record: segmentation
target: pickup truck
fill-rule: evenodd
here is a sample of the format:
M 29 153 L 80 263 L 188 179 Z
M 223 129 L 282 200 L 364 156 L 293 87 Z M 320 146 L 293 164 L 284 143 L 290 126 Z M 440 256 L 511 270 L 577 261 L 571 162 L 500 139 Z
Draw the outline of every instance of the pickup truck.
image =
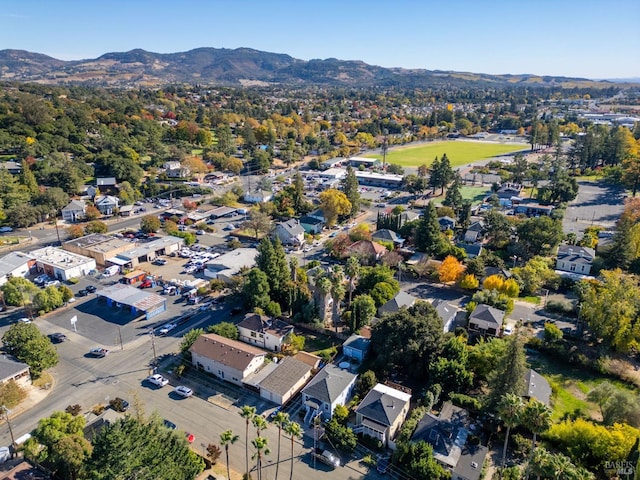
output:
M 314 452 L 312 452 L 313 457 L 319 461 L 333 468 L 340 467 L 340 461 L 336 455 L 328 451 L 321 448 L 316 448 Z

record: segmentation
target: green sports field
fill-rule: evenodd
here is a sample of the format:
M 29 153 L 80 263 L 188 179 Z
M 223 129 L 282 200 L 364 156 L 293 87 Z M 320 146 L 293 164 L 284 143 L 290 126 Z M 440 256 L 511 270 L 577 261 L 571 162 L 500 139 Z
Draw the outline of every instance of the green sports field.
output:
M 440 142 L 431 142 L 416 146 L 399 147 L 387 152 L 387 163 L 397 164 L 408 167 L 416 167 L 425 164 L 430 165 L 436 156 L 440 158 L 445 152 L 453 167 L 459 167 L 476 161 L 483 160 L 513 152 L 529 150 L 526 144 L 521 145 L 468 141 L 442 141 Z M 382 159 L 382 155 L 374 154 L 365 157 Z

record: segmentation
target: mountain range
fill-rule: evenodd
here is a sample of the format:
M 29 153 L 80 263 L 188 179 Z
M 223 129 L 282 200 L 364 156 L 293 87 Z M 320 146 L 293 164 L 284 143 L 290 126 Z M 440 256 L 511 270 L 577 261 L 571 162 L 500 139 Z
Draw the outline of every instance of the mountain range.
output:
M 227 49 L 207 48 L 198 48 L 184 52 L 163 54 L 137 49 L 126 52 L 107 53 L 95 59 L 64 61 L 42 54 L 19 50 L 0 50 L 0 80 L 32 82 L 51 84 L 79 84 L 129 86 L 152 86 L 181 83 L 212 85 L 248 85 L 264 86 L 276 84 L 299 86 L 310 85 L 364 87 L 375 86 L 384 87 L 406 87 L 431 88 L 435 87 L 494 86 L 567 87 L 604 88 L 612 86 L 611 82 L 586 79 L 526 74 L 518 75 L 495 75 L 461 72 L 415 69 L 387 68 L 367 64 L 361 61 L 348 61 L 331 58 L 305 61 L 283 54 L 271 53 L 248 48 Z

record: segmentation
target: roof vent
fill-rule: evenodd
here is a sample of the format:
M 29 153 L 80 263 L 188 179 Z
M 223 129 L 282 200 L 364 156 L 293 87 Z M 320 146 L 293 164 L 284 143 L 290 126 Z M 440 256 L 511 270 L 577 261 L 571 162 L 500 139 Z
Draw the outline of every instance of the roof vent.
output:
M 471 462 L 471 466 L 473 469 L 477 469 L 478 467 L 478 463 L 474 462 Z

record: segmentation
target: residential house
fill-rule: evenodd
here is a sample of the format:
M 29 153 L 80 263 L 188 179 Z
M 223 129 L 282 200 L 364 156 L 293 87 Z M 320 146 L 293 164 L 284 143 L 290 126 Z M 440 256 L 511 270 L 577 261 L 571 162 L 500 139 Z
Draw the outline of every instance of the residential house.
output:
M 370 339 L 364 337 L 360 335 L 352 334 L 343 344 L 343 352 L 344 356 L 349 358 L 354 359 L 361 363 L 363 362 L 369 350 L 370 346 Z
M 13 175 L 19 175 L 22 171 L 22 167 L 21 163 L 14 161 L 3 161 L 5 162 L 0 162 L 0 168 L 2 168 L 6 170 Z
M 31 385 L 31 381 L 29 365 L 18 361 L 10 357 L 3 355 L 0 359 L 0 384 L 4 384 L 10 381 L 13 381 L 21 387 L 25 387 Z
M 272 234 L 279 239 L 283 245 L 296 245 L 294 246 L 302 245 L 304 241 L 304 235 L 305 231 L 298 220 L 294 219 L 291 219 L 284 222 L 281 222 L 276 225 Z
M 552 394 L 552 390 L 550 385 L 546 378 L 541 375 L 533 369 L 528 369 L 525 375 L 525 382 L 526 392 L 524 397 L 528 399 L 533 398 L 549 406 Z
M 397 233 L 392 230 L 386 229 L 380 229 L 372 234 L 372 240 L 378 242 L 382 242 L 393 243 L 393 246 L 400 249 L 403 245 L 405 240 L 399 237 Z
M 418 299 L 415 297 L 401 290 L 390 300 L 378 308 L 378 316 L 380 317 L 398 312 L 402 308 L 408 308 L 414 305 Z
M 595 249 L 573 245 L 560 245 L 558 249 L 556 264 L 556 270 L 582 275 L 589 275 L 591 270 L 592 264 L 595 257 Z
M 92 185 L 88 185 L 84 191 L 84 192 L 89 199 L 93 199 L 97 194 L 99 192 L 99 188 L 95 186 Z
M 469 331 L 477 333 L 481 335 L 499 336 L 504 318 L 505 312 L 490 306 L 483 304 L 479 304 L 472 312 L 469 319 Z
M 507 183 L 502 185 L 501 185 L 496 193 L 500 199 L 509 199 L 509 200 L 513 197 L 519 197 L 522 191 L 522 185 L 518 184 Z
M 266 352 L 250 345 L 214 334 L 203 334 L 197 339 L 189 350 L 192 356 L 192 364 L 198 368 L 210 373 L 223 380 L 240 385 L 246 377 L 255 372 L 263 365 L 266 357 Z
M 116 187 L 117 186 L 117 182 L 115 177 L 100 177 L 96 178 L 96 186 L 99 188 L 107 188 L 107 189 Z
M 293 357 L 286 357 L 279 362 L 274 364 L 275 368 L 260 381 L 259 385 L 261 397 L 278 405 L 282 405 L 286 403 L 301 390 L 311 377 L 313 368 L 312 366 Z
M 324 223 L 326 223 L 326 219 L 325 219 L 323 211 L 320 209 L 318 209 L 311 212 L 306 216 L 308 216 L 315 219 L 320 220 Z
M 0 258 L 0 286 L 4 285 L 11 277 L 26 277 L 36 265 L 36 260 L 32 255 L 19 252 L 10 252 Z
M 539 216 L 544 215 L 549 216 L 555 207 L 542 205 L 535 203 L 522 203 L 514 207 L 514 213 L 517 215 L 525 215 L 529 217 L 535 216 Z
M 305 407 L 305 415 L 304 420 L 305 424 L 309 424 L 312 419 L 319 415 L 325 419 L 331 419 L 336 405 L 346 405 L 351 398 L 357 377 L 357 374 L 344 370 L 333 364 L 328 364 L 302 389 L 302 402 Z
M 120 216 L 127 217 L 133 215 L 134 205 L 124 205 L 120 207 L 119 212 Z
M 61 212 L 63 220 L 69 222 L 75 222 L 84 220 L 86 211 L 87 205 L 84 201 L 80 200 L 71 200 L 69 204 L 62 208 Z
M 255 313 L 248 313 L 241 322 L 236 325 L 239 332 L 239 340 L 246 343 L 254 345 L 267 350 L 280 352 L 288 337 L 294 330 L 293 325 L 278 319 L 274 319 L 266 316 Z
M 443 330 L 445 333 L 453 331 L 453 329 L 455 326 L 455 320 L 457 315 L 459 311 L 456 307 L 441 299 L 434 299 L 432 303 L 443 323 Z
M 265 203 L 271 200 L 273 196 L 272 192 L 258 189 L 253 191 L 245 193 L 243 198 L 245 202 L 254 204 L 261 203 Z
M 484 222 L 480 220 L 471 223 L 465 232 L 464 238 L 464 242 L 469 243 L 474 243 L 481 239 L 482 234 L 484 227 Z
M 480 243 L 470 244 L 457 242 L 456 245 L 457 247 L 462 249 L 465 251 L 467 258 L 471 259 L 478 257 L 482 253 L 483 247 Z
M 456 220 L 453 218 L 448 216 L 438 217 L 438 222 L 442 231 L 450 230 L 454 230 L 456 225 Z
M 412 221 L 417 220 L 422 217 L 422 213 L 413 211 L 412 210 L 408 210 L 401 213 L 399 219 L 400 222 L 399 227 L 401 227 L 405 224 Z
M 321 233 L 324 226 L 324 220 L 307 215 L 304 216 L 299 219 L 300 224 L 305 232 L 313 235 Z
M 356 430 L 379 440 L 386 446 L 390 446 L 389 442 L 393 440 L 409 412 L 411 394 L 404 392 L 383 384 L 377 384 L 364 398 L 355 411 L 356 415 Z
M 452 480 L 480 480 L 482 468 L 488 449 L 483 445 L 472 445 L 467 441 L 470 434 L 470 419 L 467 411 L 453 405 L 449 402 L 445 402 L 438 416 L 431 413 L 426 413 L 419 423 L 411 439 L 412 442 L 425 441 L 432 446 L 434 459 L 440 463 L 444 468 L 450 471 Z
M 116 197 L 108 195 L 101 195 L 94 198 L 94 203 L 95 207 L 99 210 L 102 215 L 113 215 L 117 210 L 119 206 L 119 199 Z
M 370 240 L 360 240 L 345 248 L 343 255 L 344 257 L 355 256 L 359 258 L 363 264 L 375 264 L 381 257 L 385 255 L 388 251 L 385 247 L 378 243 Z
M 172 178 L 185 178 L 189 176 L 191 172 L 189 168 L 183 165 L 178 161 L 168 161 L 163 164 L 163 168 L 165 173 L 167 177 Z

